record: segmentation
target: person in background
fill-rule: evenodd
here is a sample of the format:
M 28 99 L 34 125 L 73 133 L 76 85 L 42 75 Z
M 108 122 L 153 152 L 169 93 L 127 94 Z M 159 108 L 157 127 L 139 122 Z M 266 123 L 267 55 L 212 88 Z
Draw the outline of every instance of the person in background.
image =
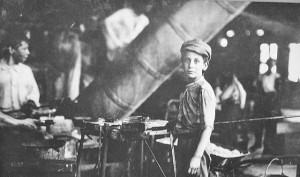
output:
M 274 69 L 276 65 L 276 61 L 270 58 L 267 62 L 268 68 L 267 72 L 259 76 L 257 80 L 254 83 L 256 90 L 256 96 L 257 94 L 256 102 L 254 105 L 254 118 L 260 118 L 276 116 L 280 116 L 282 114 L 278 108 L 279 103 L 277 93 L 277 82 L 280 76 Z M 254 145 L 250 149 L 252 152 L 259 148 L 264 147 L 263 152 L 265 154 L 274 154 L 275 152 L 274 146 L 275 146 L 274 142 L 276 133 L 276 128 L 277 122 L 273 120 L 268 121 L 262 121 L 255 125 L 255 141 Z M 265 129 L 265 135 L 263 139 L 263 133 Z M 264 143 L 263 140 L 264 139 Z
M 82 43 L 79 39 L 79 35 L 77 33 L 70 31 L 63 31 L 56 36 L 54 41 L 54 45 L 56 53 L 55 59 L 53 60 L 55 65 L 61 72 L 60 76 L 56 79 L 54 83 L 55 91 L 55 99 L 68 98 L 75 100 L 79 94 L 80 90 L 81 67 L 82 65 Z
M 2 56 L 0 60 L 0 141 L 2 145 L 0 147 L 0 166 L 1 170 L 0 175 L 5 176 L 6 171 L 4 167 L 4 163 L 8 163 L 12 159 L 14 154 L 18 154 L 20 151 L 20 143 L 26 139 L 26 135 L 31 134 L 37 128 L 36 124 L 37 120 L 31 118 L 19 119 L 19 116 L 24 114 L 13 114 L 23 112 L 29 114 L 32 109 L 39 105 L 39 101 L 40 93 L 31 68 L 24 64 L 30 53 L 28 47 L 29 47 L 27 38 L 19 35 L 13 35 L 6 39 L 6 45 L 4 45 L 1 52 Z
M 214 92 L 216 96 L 216 111 L 220 112 L 222 110 L 220 96 L 222 94 L 221 83 L 221 77 L 219 76 L 217 77 L 216 77 L 215 81 L 215 85 Z M 216 117 L 217 119 L 217 116 Z
M 40 105 L 39 101 L 40 95 L 38 87 L 32 71 L 30 67 L 24 64 L 30 54 L 29 49 L 28 39 L 24 36 L 20 35 L 11 35 L 7 40 L 5 45 L 2 50 L 2 56 L 3 56 L 0 60 L 0 111 L 3 113 L 15 112 L 20 111 L 26 111 L 31 110 L 28 108 L 34 108 Z M 30 120 L 26 123 L 35 122 Z M 30 127 L 34 127 L 33 123 Z M 8 119 L 2 119 L 5 120 L 10 120 Z
M 223 87 L 222 92 L 219 97 L 221 104 L 221 109 L 222 121 L 234 121 L 243 119 L 243 110 L 245 107 L 246 100 L 247 94 L 243 86 L 240 82 L 235 74 L 231 73 L 230 74 L 226 76 L 224 80 L 225 82 L 224 86 Z M 229 124 L 225 124 L 223 128 L 224 132 L 222 135 L 227 136 L 222 139 L 226 141 L 222 143 L 225 143 L 236 148 L 238 148 L 238 130 L 242 128 L 240 124 L 232 123 Z
M 205 150 L 210 141 L 211 134 L 214 128 L 215 112 L 216 100 L 214 91 L 209 83 L 204 79 L 204 73 L 207 69 L 211 58 L 211 47 L 200 39 L 194 39 L 183 43 L 181 49 L 181 59 L 184 71 L 188 78 L 189 83 L 187 84 L 185 89 L 181 96 L 178 117 L 174 132 L 178 137 L 177 155 L 176 153 L 178 168 L 178 176 L 189 176 L 187 175 L 206 177 L 210 174 L 209 170 L 211 159 L 209 153 Z
M 238 105 L 238 106 L 240 109 L 244 109 L 246 101 L 247 94 L 243 86 L 235 74 L 232 74 L 229 79 L 229 82 L 224 86 L 221 96 L 220 94 L 220 98 L 221 102 L 231 101 Z

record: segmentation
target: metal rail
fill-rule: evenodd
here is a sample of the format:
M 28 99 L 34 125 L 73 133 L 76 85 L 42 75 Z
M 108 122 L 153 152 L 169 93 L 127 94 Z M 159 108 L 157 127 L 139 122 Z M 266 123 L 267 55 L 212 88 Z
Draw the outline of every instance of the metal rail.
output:
M 261 121 L 272 120 L 278 120 L 282 119 L 295 118 L 300 118 L 300 115 L 294 115 L 292 116 L 282 116 L 266 117 L 258 118 L 250 119 L 238 120 L 232 121 L 228 121 L 216 122 L 214 123 L 215 125 L 224 124 L 238 123 L 249 122 Z

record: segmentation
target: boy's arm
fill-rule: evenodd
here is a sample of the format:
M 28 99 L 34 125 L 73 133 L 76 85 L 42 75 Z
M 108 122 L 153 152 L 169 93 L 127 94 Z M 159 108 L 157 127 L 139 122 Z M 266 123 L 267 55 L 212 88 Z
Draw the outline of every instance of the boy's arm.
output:
M 188 172 L 192 174 L 196 174 L 199 171 L 200 167 L 201 158 L 207 146 L 210 141 L 210 137 L 213 129 L 215 117 L 215 109 L 216 99 L 213 90 L 207 89 L 203 89 L 202 92 L 202 107 L 204 115 L 204 121 L 205 125 L 202 133 L 196 150 L 190 162 L 190 166 L 189 167 Z
M 232 82 L 231 84 L 226 87 L 220 96 L 221 101 L 223 101 L 229 99 L 232 94 L 234 90 L 234 86 Z
M 28 90 L 28 95 L 26 97 L 27 101 L 30 100 L 32 100 L 35 104 L 36 106 L 40 106 L 39 100 L 40 98 L 40 94 L 38 86 L 32 71 L 31 68 L 28 72 L 27 77 L 28 77 L 28 81 L 30 84 L 30 90 Z
M 244 88 L 240 82 L 237 78 L 235 75 L 233 80 L 237 87 L 239 94 L 240 108 L 243 109 L 244 109 L 246 102 L 247 93 L 246 92 Z
M 37 120 L 28 118 L 26 119 L 21 120 L 17 119 L 14 118 L 5 114 L 0 111 L 0 126 L 3 127 L 7 127 L 11 126 L 16 127 L 22 127 L 30 129 L 35 129 L 37 128 L 35 123 L 39 120 Z
M 14 117 L 11 117 L 5 114 L 0 111 L 0 124 L 2 126 L 0 127 L 9 125 L 16 126 L 18 125 L 18 120 L 13 118 Z
M 201 159 L 203 154 L 206 147 L 210 141 L 210 137 L 213 129 L 211 128 L 213 127 L 206 127 L 203 132 L 200 138 L 200 140 L 196 151 L 190 162 L 190 167 L 189 165 L 188 173 L 193 174 L 195 174 L 199 172 L 200 168 Z

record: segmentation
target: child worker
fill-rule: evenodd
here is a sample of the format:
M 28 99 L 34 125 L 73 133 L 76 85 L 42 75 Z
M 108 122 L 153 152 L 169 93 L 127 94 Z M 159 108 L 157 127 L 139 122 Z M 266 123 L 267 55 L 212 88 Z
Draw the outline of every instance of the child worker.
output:
M 194 176 L 203 177 L 208 177 L 210 173 L 209 170 L 211 159 L 209 153 L 205 150 L 210 141 L 211 134 L 214 128 L 215 112 L 216 98 L 213 90 L 210 84 L 204 79 L 204 73 L 207 69 L 211 58 L 211 47 L 200 39 L 193 39 L 183 43 L 181 47 L 181 59 L 184 71 L 188 78 L 188 83 L 180 98 L 180 103 L 178 117 L 174 133 L 177 134 L 178 142 L 176 153 L 177 171 L 178 177 Z

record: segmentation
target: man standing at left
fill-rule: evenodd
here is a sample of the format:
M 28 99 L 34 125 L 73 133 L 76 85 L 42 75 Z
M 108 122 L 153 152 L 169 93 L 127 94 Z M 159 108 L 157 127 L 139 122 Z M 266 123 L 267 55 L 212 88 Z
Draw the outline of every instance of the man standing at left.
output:
M 4 113 L 16 110 L 20 110 L 25 104 L 29 104 L 39 106 L 39 99 L 40 95 L 38 87 L 32 71 L 30 67 L 24 64 L 30 53 L 29 50 L 29 46 L 27 38 L 22 36 L 14 36 L 8 39 L 8 43 L 2 50 L 3 58 L 0 59 L 0 111 Z
M 0 152 L 0 168 L 2 167 L 3 163 L 8 161 L 11 157 L 11 153 L 15 153 L 20 145 L 20 141 L 24 141 L 24 137 L 27 131 L 36 129 L 36 122 L 37 120 L 29 118 L 23 119 L 16 119 L 19 117 L 11 117 L 9 113 L 23 109 L 29 105 L 33 106 L 39 106 L 39 99 L 40 95 L 37 84 L 32 71 L 30 67 L 24 64 L 30 53 L 29 48 L 28 40 L 26 37 L 14 35 L 9 37 L 9 39 L 5 40 L 6 45 L 2 48 L 1 52 L 2 56 L 0 60 L 0 139 L 1 143 Z M 2 168 L 0 174 L 5 173 Z

